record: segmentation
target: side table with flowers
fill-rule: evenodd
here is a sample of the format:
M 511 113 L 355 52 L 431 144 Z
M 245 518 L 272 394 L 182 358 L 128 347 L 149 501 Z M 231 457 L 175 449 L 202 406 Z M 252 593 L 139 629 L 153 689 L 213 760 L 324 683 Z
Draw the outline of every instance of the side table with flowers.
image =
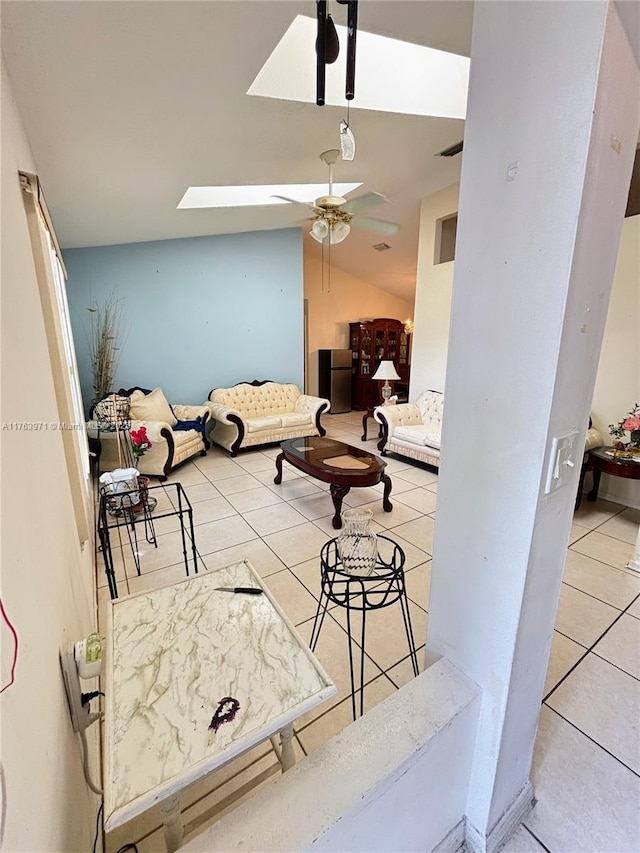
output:
M 619 477 L 634 480 L 640 480 L 640 404 L 636 403 L 631 411 L 617 425 L 609 424 L 609 433 L 617 439 L 611 447 L 600 447 L 592 449 L 589 453 L 588 458 L 589 469 L 593 471 L 593 487 L 586 497 L 592 501 L 597 500 L 601 477 L 603 473 L 613 477 Z M 622 441 L 626 432 L 630 432 L 630 440 L 627 444 Z
M 632 457 L 640 454 L 640 403 L 635 403 L 631 411 L 616 425 L 610 423 L 609 428 L 610 434 L 619 440 L 612 443 L 616 457 Z M 625 432 L 629 432 L 630 441 L 626 445 L 622 440 L 625 436 Z

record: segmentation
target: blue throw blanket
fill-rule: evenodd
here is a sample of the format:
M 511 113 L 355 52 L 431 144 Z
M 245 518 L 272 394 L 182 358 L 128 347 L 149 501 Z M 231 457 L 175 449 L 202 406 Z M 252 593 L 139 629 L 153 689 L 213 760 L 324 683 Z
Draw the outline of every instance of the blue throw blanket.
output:
M 172 412 L 177 419 L 177 423 L 171 428 L 175 431 L 183 431 L 194 430 L 204 434 L 204 425 L 202 421 L 202 416 L 198 416 L 195 420 L 188 420 L 182 421 L 178 419 L 172 407 L 169 403 Z M 151 394 L 151 389 L 138 388 L 146 395 Z
M 195 420 L 186 420 L 182 421 L 180 420 L 171 428 L 175 431 L 180 431 L 195 430 L 201 433 L 204 433 L 204 426 L 202 417 L 198 416 Z

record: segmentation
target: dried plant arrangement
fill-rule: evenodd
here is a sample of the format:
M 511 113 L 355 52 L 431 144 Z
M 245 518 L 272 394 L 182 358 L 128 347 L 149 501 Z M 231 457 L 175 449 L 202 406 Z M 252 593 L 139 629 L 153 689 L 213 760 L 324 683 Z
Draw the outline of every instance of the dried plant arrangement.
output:
M 89 350 L 91 362 L 93 386 L 95 400 L 100 400 L 113 389 L 113 383 L 120 353 L 120 340 L 122 331 L 123 313 L 123 298 L 117 296 L 114 290 L 103 304 L 95 303 L 87 309 L 90 313 L 89 342 Z

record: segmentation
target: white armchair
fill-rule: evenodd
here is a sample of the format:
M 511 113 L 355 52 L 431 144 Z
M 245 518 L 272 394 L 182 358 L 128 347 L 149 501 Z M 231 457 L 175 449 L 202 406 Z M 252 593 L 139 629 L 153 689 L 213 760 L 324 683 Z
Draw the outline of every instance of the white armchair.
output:
M 391 451 L 436 467 L 439 467 L 443 407 L 444 397 L 442 392 L 428 390 L 421 393 L 414 403 L 380 406 L 374 410 L 374 418 L 382 425 L 383 435 L 378 445 L 383 455 Z
M 169 405 L 161 389 L 157 388 L 150 392 L 135 386 L 129 389 L 120 389 L 118 396 L 129 398 L 129 409 L 130 429 L 137 430 L 143 425 L 153 446 L 138 459 L 134 459 L 135 467 L 144 475 L 158 477 L 162 482 L 180 464 L 195 455 L 205 455 L 210 445 L 204 433 L 209 417 L 209 407 L 200 405 Z M 99 429 L 98 434 L 101 446 L 99 467 L 103 472 L 121 466 L 121 455 L 118 450 L 118 438 L 116 432 Z M 181 422 L 193 422 L 194 428 L 178 428 Z M 90 430 L 94 421 L 89 424 Z

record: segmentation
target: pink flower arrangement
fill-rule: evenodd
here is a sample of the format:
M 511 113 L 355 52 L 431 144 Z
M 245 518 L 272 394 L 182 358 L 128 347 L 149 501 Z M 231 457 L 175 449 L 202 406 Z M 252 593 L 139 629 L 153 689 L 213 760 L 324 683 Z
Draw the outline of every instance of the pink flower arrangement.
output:
M 617 425 L 611 424 L 609 426 L 610 434 L 620 439 L 624 438 L 627 430 L 630 434 L 631 445 L 636 446 L 640 446 L 640 404 L 635 403 L 633 409 Z
M 143 424 L 138 430 L 130 430 L 130 434 L 132 446 L 132 451 L 137 460 L 146 452 L 146 451 L 152 447 L 152 443 L 148 437 L 146 428 Z
M 626 431 L 630 431 L 640 430 L 640 415 L 635 415 L 627 418 L 622 422 L 622 429 Z

